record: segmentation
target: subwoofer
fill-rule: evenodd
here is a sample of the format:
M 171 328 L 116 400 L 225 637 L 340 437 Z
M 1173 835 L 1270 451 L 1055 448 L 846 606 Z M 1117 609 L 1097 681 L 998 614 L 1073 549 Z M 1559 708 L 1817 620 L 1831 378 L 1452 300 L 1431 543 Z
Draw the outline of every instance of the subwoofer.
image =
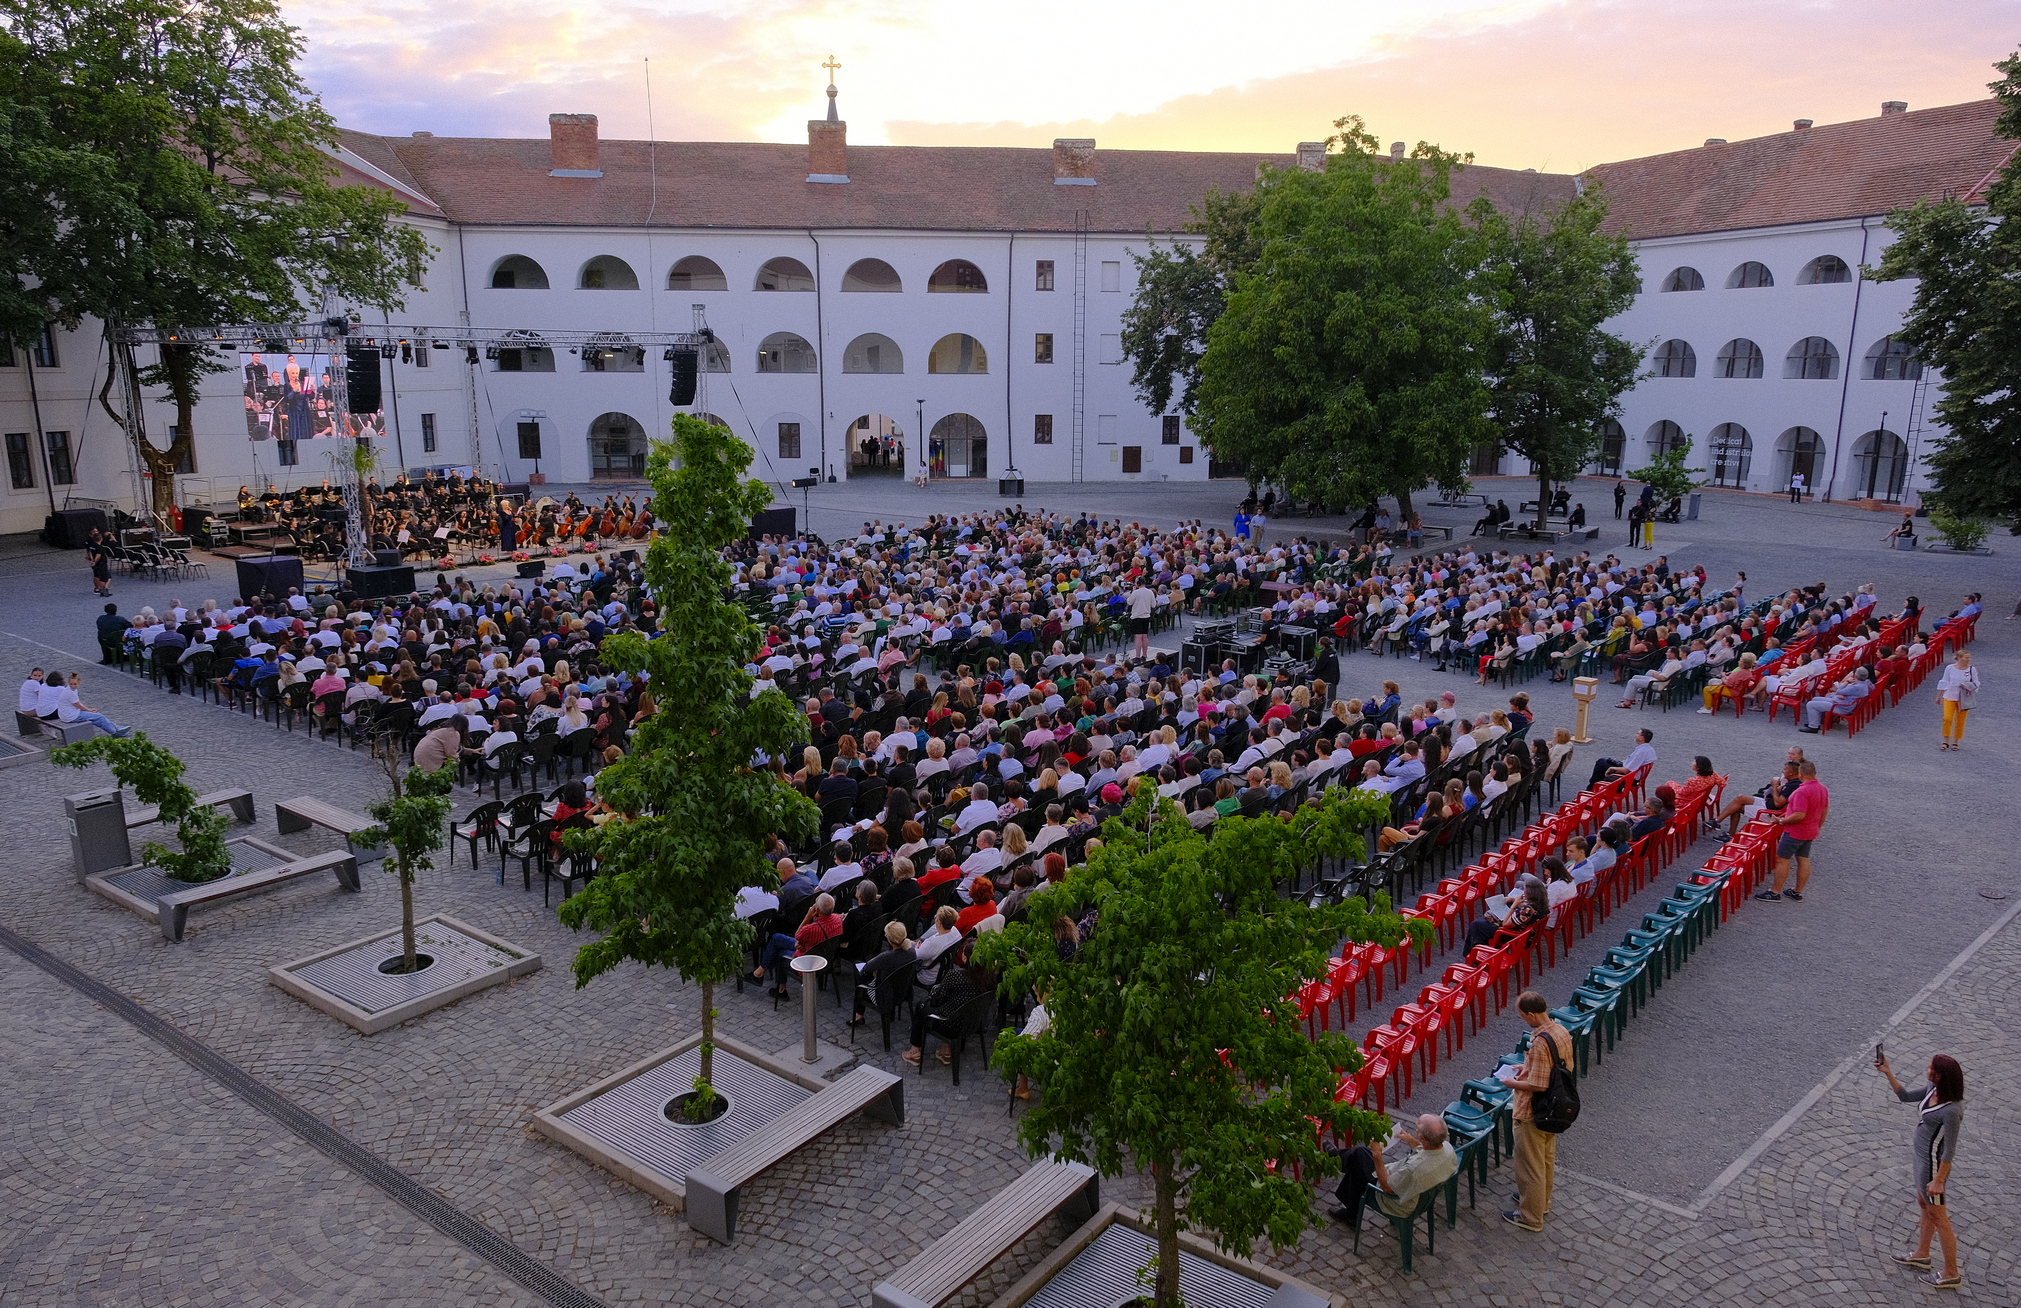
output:
M 407 595 L 415 589 L 415 570 L 411 565 L 356 567 L 349 570 L 350 586 L 361 598 L 387 598 Z

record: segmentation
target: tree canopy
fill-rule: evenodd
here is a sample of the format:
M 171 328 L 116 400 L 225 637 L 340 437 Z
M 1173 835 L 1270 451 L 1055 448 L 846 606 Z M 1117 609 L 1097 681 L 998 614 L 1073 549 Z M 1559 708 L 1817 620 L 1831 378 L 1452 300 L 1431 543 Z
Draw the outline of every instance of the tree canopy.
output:
M 0 329 L 26 336 L 51 323 L 73 326 L 88 314 L 112 323 L 183 326 L 296 320 L 319 310 L 326 291 L 341 304 L 393 310 L 422 278 L 430 247 L 419 231 L 399 220 L 407 205 L 389 190 L 340 184 L 336 163 L 337 127 L 295 70 L 303 43 L 272 0 L 7 0 L 0 17 L 0 261 Z M 201 345 L 167 349 L 141 372 L 144 383 L 163 386 L 176 413 L 174 443 L 165 450 L 133 435 L 154 476 L 158 509 L 173 492 L 173 473 L 188 455 L 199 382 L 230 364 Z
M 765 853 L 770 835 L 798 841 L 813 835 L 819 820 L 814 804 L 756 760 L 782 755 L 809 730 L 799 706 L 774 688 L 752 697 L 753 678 L 745 669 L 759 648 L 760 632 L 744 609 L 725 597 L 733 574 L 721 550 L 747 533 L 752 516 L 771 500 L 765 484 L 743 478 L 753 451 L 728 430 L 684 414 L 676 414 L 673 441 L 655 441 L 646 461 L 653 515 L 667 530 L 646 549 L 645 584 L 660 607 L 660 636 L 615 633 L 603 643 L 603 663 L 646 680 L 656 709 L 638 724 L 626 754 L 598 773 L 598 796 L 624 817 L 569 837 L 570 847 L 596 855 L 600 873 L 560 907 L 564 924 L 603 933 L 578 951 L 572 967 L 578 987 L 627 960 L 676 969 L 685 980 L 703 986 L 703 1079 L 710 1077 L 708 1037 L 713 1034 L 712 987 L 733 976 L 752 937 L 751 925 L 735 916 L 737 892 L 745 886 L 777 888 L 777 876 Z
M 1937 500 L 1956 517 L 1994 519 L 2021 535 L 2021 222 L 2021 158 L 2010 157 L 1988 189 L 1983 211 L 1952 195 L 1892 213 L 1887 223 L 1896 234 L 1877 267 L 1862 272 L 1876 281 L 1918 278 L 1912 305 L 1897 336 L 1944 376 L 1942 396 L 1933 408 L 1945 431 L 1933 444 L 1928 460 Z M 2002 77 L 1989 85 L 2001 107 L 1996 129 L 2002 137 L 2021 140 L 2021 52 L 1994 65 Z
M 1003 1072 L 1028 1076 L 1042 1092 L 1018 1127 L 1026 1151 L 1086 1162 L 1110 1177 L 1133 1165 L 1152 1174 L 1158 1237 L 1157 1303 L 1177 1304 L 1179 1231 L 1191 1227 L 1212 1231 L 1221 1247 L 1245 1254 L 1259 1236 L 1286 1247 L 1312 1225 L 1311 1180 L 1337 1166 L 1319 1146 L 1320 1127 L 1367 1139 L 1387 1129 L 1387 1119 L 1333 1100 L 1341 1074 L 1360 1065 L 1352 1042 L 1339 1032 L 1308 1039 L 1295 997 L 1302 984 L 1322 975 L 1329 954 L 1342 939 L 1395 943 L 1430 929 L 1394 916 L 1385 897 L 1316 908 L 1278 896 L 1277 882 L 1318 857 L 1361 853 L 1360 830 L 1387 813 L 1387 797 L 1335 789 L 1291 819 L 1223 817 L 1210 840 L 1147 787 L 1123 814 L 1104 823 L 1101 849 L 1029 900 L 1025 920 L 979 938 L 977 960 L 1002 974 L 1006 991 L 1041 995 L 1051 1021 L 1044 1035 L 1000 1037 L 994 1058 Z M 1096 928 L 1069 961 L 1059 958 L 1050 926 L 1060 915 L 1077 918 L 1096 912 Z
M 1423 486 L 1460 480 L 1473 447 L 1495 436 L 1484 372 L 1494 325 L 1491 291 L 1480 274 L 1479 238 L 1451 206 L 1451 176 L 1463 159 L 1421 142 L 1407 160 L 1392 161 L 1356 118 L 1345 118 L 1322 171 L 1266 168 L 1256 187 L 1256 212 L 1245 236 L 1257 248 L 1254 263 L 1235 272 L 1225 311 L 1207 334 L 1194 426 L 1219 459 L 1247 462 L 1252 479 L 1279 480 L 1294 498 L 1317 500 L 1335 510 L 1389 493 L 1407 509 L 1410 495 Z
M 1636 382 L 1643 349 L 1605 330 L 1604 323 L 1630 306 L 1640 289 L 1639 267 L 1625 235 L 1603 230 L 1608 205 L 1595 183 L 1573 199 L 1540 212 L 1504 215 L 1482 196 L 1469 207 L 1469 216 L 1483 242 L 1486 271 L 1493 284 L 1497 316 L 1485 362 L 1491 396 L 1490 414 L 1499 431 L 1500 444 L 1529 460 L 1538 475 L 1540 517 L 1550 501 L 1553 483 L 1572 480 L 1592 458 L 1601 438 L 1601 424 L 1620 413 L 1620 395 Z

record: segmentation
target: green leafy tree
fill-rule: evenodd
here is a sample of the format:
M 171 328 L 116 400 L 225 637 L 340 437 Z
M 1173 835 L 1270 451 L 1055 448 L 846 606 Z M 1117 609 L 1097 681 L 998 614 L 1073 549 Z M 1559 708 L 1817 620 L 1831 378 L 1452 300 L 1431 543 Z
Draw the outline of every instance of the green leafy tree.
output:
M 1480 275 L 1480 240 L 1450 204 L 1452 174 L 1465 160 L 1421 143 L 1407 160 L 1393 163 L 1357 118 L 1345 118 L 1323 171 L 1266 168 L 1257 186 L 1255 215 L 1243 238 L 1258 250 L 1253 262 L 1235 274 L 1225 310 L 1207 334 L 1194 427 L 1219 459 L 1246 462 L 1252 479 L 1280 481 L 1294 498 L 1318 500 L 1333 510 L 1392 494 L 1407 514 L 1416 489 L 1463 478 L 1471 450 L 1495 436 L 1483 372 L 1495 322 L 1491 288 Z
M 320 314 L 326 294 L 342 304 L 397 309 L 408 286 L 419 285 L 430 249 L 422 233 L 400 220 L 407 206 L 388 190 L 338 184 L 335 124 L 295 71 L 303 41 L 272 0 L 7 0 L 0 13 L 0 196 L 8 199 L 0 323 L 18 334 L 95 315 L 108 323 L 177 326 L 293 321 Z M 237 363 L 203 343 L 166 347 L 139 371 L 142 384 L 162 387 L 175 415 L 173 441 L 166 449 L 129 431 L 152 476 L 154 508 L 163 512 L 173 500 L 175 470 L 190 454 L 201 379 Z M 125 417 L 101 393 L 101 403 L 122 427 Z
M 384 760 L 389 780 L 388 796 L 367 806 L 375 825 L 353 836 L 354 842 L 364 846 L 388 846 L 393 852 L 392 863 L 400 884 L 402 905 L 403 974 L 417 971 L 413 885 L 418 874 L 433 867 L 431 855 L 447 844 L 447 824 L 452 805 L 450 798 L 457 770 L 453 762 L 432 772 L 414 768 L 401 775 L 397 750 Z
M 1645 468 L 1628 474 L 1631 478 L 1649 485 L 1654 488 L 1658 496 L 1666 499 L 1684 496 L 1705 483 L 1687 466 L 1693 442 L 1687 435 L 1682 443 L 1655 456 Z
M 1321 856 L 1361 855 L 1363 829 L 1387 817 L 1387 797 L 1335 789 L 1291 818 L 1222 818 L 1210 842 L 1167 801 L 1146 793 L 1103 827 L 1103 846 L 1061 882 L 1032 896 L 1025 921 L 979 938 L 977 959 L 1000 973 L 1008 993 L 1042 995 L 1051 1021 L 1045 1034 L 1000 1037 L 994 1058 L 1003 1073 L 1026 1075 L 1042 1092 L 1018 1129 L 1027 1152 L 1082 1161 L 1113 1177 L 1130 1165 L 1150 1174 L 1156 1235 L 1155 1298 L 1160 1308 L 1179 1305 L 1179 1233 L 1189 1227 L 1209 1230 L 1223 1249 L 1245 1254 L 1259 1236 L 1287 1247 L 1313 1224 L 1310 1182 L 1338 1166 L 1318 1142 L 1321 1125 L 1345 1137 L 1371 1138 L 1387 1130 L 1387 1119 L 1333 1100 L 1340 1076 L 1360 1066 L 1358 1051 L 1342 1032 L 1308 1039 L 1295 996 L 1303 984 L 1320 976 L 1339 941 L 1424 939 L 1430 927 L 1394 916 L 1385 897 L 1317 908 L 1278 896 L 1277 882 Z M 1090 908 L 1100 914 L 1094 932 L 1069 962 L 1055 952 L 1051 925 L 1061 914 L 1077 919 Z
M 807 735 L 808 724 L 798 705 L 775 688 L 752 697 L 753 678 L 745 670 L 759 647 L 760 632 L 743 608 L 725 598 L 733 573 L 721 550 L 747 534 L 752 516 L 771 499 L 764 483 L 742 479 L 753 452 L 728 430 L 689 416 L 675 415 L 672 442 L 655 442 L 646 462 L 653 516 L 667 527 L 645 553 L 645 584 L 659 605 L 661 636 L 618 633 L 605 641 L 602 658 L 609 667 L 646 678 L 656 706 L 631 737 L 630 752 L 598 773 L 598 797 L 625 817 L 568 837 L 571 848 L 597 856 L 600 873 L 559 909 L 565 925 L 604 933 L 576 953 L 574 973 L 578 988 L 626 960 L 673 968 L 701 988 L 703 1037 L 695 1112 L 708 1112 L 714 1033 L 713 988 L 733 976 L 753 935 L 751 925 L 734 915 L 738 891 L 746 886 L 777 888 L 777 875 L 764 854 L 771 834 L 794 842 L 812 836 L 819 823 L 815 804 L 755 761 L 778 756 Z
M 1193 413 L 1208 330 L 1222 313 L 1232 276 L 1254 263 L 1257 248 L 1251 232 L 1258 201 L 1254 191 L 1226 191 L 1214 187 L 1193 207 L 1185 231 L 1202 238 L 1199 247 L 1176 240 L 1161 250 L 1153 239 L 1147 255 L 1130 254 L 1139 272 L 1131 307 L 1123 314 L 1121 347 L 1133 366 L 1132 382 L 1139 396 L 1153 412 Z
M 1499 429 L 1500 444 L 1529 460 L 1539 479 L 1539 527 L 1552 497 L 1554 484 L 1573 479 L 1595 454 L 1603 422 L 1620 414 L 1620 396 L 1636 382 L 1643 349 L 1605 330 L 1606 321 L 1630 307 L 1640 288 L 1639 266 L 1624 234 L 1604 231 L 1608 204 L 1595 184 L 1573 199 L 1540 212 L 1504 216 L 1483 196 L 1467 212 L 1485 244 L 1486 271 L 1495 284 L 1497 315 L 1487 359 L 1492 417 Z
M 1928 461 L 1937 500 L 1958 517 L 1994 519 L 2021 535 L 2021 222 L 2021 161 L 2011 155 L 1987 191 L 1983 210 L 1953 195 L 1890 214 L 1888 224 L 1896 234 L 1877 267 L 1863 269 L 1863 275 L 1878 281 L 1918 278 L 1912 305 L 1897 336 L 1944 376 L 1942 395 L 1933 408 L 1945 431 L 1933 442 Z M 1989 85 L 2001 107 L 1995 130 L 2004 138 L 2021 138 L 2021 53 L 1995 64 L 2001 78 Z
M 150 741 L 143 731 L 121 739 L 104 735 L 51 751 L 51 761 L 60 766 L 81 769 L 103 760 L 119 783 L 131 787 L 141 804 L 158 806 L 159 824 L 176 829 L 177 849 L 151 841 L 142 848 L 142 865 L 159 867 L 168 879 L 199 884 L 231 875 L 231 859 L 225 836 L 228 819 L 214 808 L 197 804 L 197 793 L 182 780 L 185 763 L 170 751 Z

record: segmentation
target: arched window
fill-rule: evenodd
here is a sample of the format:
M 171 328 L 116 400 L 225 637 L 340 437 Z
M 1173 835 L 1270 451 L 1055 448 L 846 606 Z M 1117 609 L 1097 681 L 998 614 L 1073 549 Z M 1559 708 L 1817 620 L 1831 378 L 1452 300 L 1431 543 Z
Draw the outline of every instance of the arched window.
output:
M 814 373 L 817 369 L 817 356 L 811 344 L 798 335 L 788 332 L 779 332 L 765 337 L 759 349 L 757 369 L 758 373 Z
M 522 255 L 510 255 L 500 260 L 494 265 L 490 281 L 491 289 L 549 289 L 549 281 L 543 268 L 532 259 Z
M 1620 475 L 1625 446 L 1625 432 L 1618 422 L 1610 419 L 1602 422 L 1599 428 L 1600 442 L 1595 460 L 1590 469 L 1594 475 L 1615 476 Z
M 1835 255 L 1822 255 L 1807 263 L 1798 276 L 1797 283 L 1801 285 L 1833 284 L 1853 281 L 1851 270 L 1844 260 Z
M 669 290 L 698 291 L 716 291 L 727 290 L 727 280 L 719 265 L 707 257 L 692 254 L 679 260 L 671 267 L 666 285 Z
M 608 412 L 595 419 L 589 429 L 590 462 L 593 479 L 612 479 L 635 480 L 644 478 L 648 439 L 643 426 L 630 415 L 619 412 Z
M 934 477 L 959 478 L 981 478 L 987 476 L 986 434 L 983 425 L 972 416 L 964 413 L 954 413 L 939 419 L 930 430 L 928 457 L 930 475 Z
M 1867 353 L 1868 368 L 1867 375 L 1869 380 L 1919 380 L 1922 375 L 1922 364 L 1907 344 L 1892 337 L 1887 337 L 1876 343 Z
M 936 343 L 928 357 L 928 372 L 935 374 L 982 374 L 988 371 L 986 355 L 982 344 L 974 338 L 965 334 L 949 334 Z
M 1761 379 L 1764 374 L 1764 361 L 1762 352 L 1757 344 L 1745 338 L 1737 338 L 1726 343 L 1718 353 L 1715 371 L 1715 377 L 1738 379 Z
M 1660 378 L 1695 378 L 1696 364 L 1695 352 L 1688 342 L 1681 339 L 1673 339 L 1663 343 L 1655 352 L 1652 358 L 1656 376 Z
M 904 370 L 902 351 L 896 343 L 886 336 L 876 333 L 867 333 L 852 340 L 846 348 L 842 368 L 844 374 L 901 374 Z
M 943 263 L 930 275 L 927 288 L 929 292 L 985 293 L 988 289 L 984 273 L 974 264 L 964 259 L 953 259 Z
M 703 421 L 727 430 L 732 430 L 728 421 L 712 413 L 704 412 L 695 412 L 693 416 Z
M 1800 341 L 1790 349 L 1785 361 L 1784 378 L 1822 380 L 1838 378 L 1839 372 L 1839 356 L 1833 344 L 1826 338 L 1814 336 Z
M 840 290 L 847 292 L 897 293 L 903 291 L 899 275 L 889 264 L 879 259 L 867 258 L 856 261 L 844 274 Z
M 586 262 L 581 269 L 578 286 L 582 289 L 620 290 L 639 290 L 638 277 L 629 264 L 620 258 L 610 255 L 600 255 Z
M 1644 435 L 1653 458 L 1675 449 L 1681 448 L 1687 444 L 1687 438 L 1679 425 L 1672 420 L 1662 420 L 1652 425 Z
M 1807 488 L 1818 488 L 1824 454 L 1824 443 L 1817 431 L 1803 426 L 1795 426 L 1783 432 L 1777 443 L 1777 453 L 1781 474 L 1777 486 L 1787 489 L 1794 475 L 1801 475 Z
M 1860 437 L 1854 448 L 1856 479 L 1852 497 L 1899 501 L 1903 493 L 1908 466 L 1907 446 L 1899 435 L 1885 430 L 1873 430 Z
M 1714 485 L 1744 489 L 1750 468 L 1752 444 L 1750 435 L 1744 427 L 1735 423 L 1723 423 L 1713 429 L 1710 439 L 1710 454 Z
M 815 280 L 804 264 L 794 258 L 781 256 L 767 261 L 757 275 L 755 289 L 761 291 L 815 291 Z
M 486 357 L 495 360 L 495 372 L 552 372 L 556 370 L 554 349 L 535 332 L 525 329 L 514 329 L 506 333 L 495 346 L 486 347 Z
M 726 344 L 719 339 L 704 344 L 701 350 L 699 371 L 707 373 L 731 373 L 731 354 Z
M 1687 266 L 1680 266 L 1667 275 L 1660 287 L 1662 292 L 1695 291 L 1704 289 L 1705 284 L 1702 275 L 1694 268 Z
M 1728 278 L 1727 289 L 1760 288 L 1772 287 L 1774 283 L 1773 277 L 1766 265 L 1756 261 L 1748 261 L 1738 266 Z

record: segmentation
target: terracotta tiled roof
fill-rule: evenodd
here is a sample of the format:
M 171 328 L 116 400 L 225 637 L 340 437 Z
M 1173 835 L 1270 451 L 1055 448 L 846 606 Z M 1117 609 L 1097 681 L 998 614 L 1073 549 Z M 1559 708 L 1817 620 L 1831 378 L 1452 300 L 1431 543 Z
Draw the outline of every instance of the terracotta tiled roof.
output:
M 1951 195 L 1975 199 L 2016 145 L 1994 134 L 1998 103 L 1989 100 L 1875 117 L 1599 166 L 1591 170 L 1608 191 L 1612 224 L 1638 238 L 1775 226 L 1880 215 L 1922 199 Z
M 850 146 L 848 184 L 809 183 L 805 145 L 667 142 L 601 141 L 601 178 L 552 178 L 549 140 L 375 136 L 346 131 L 342 141 L 358 155 L 431 198 L 454 221 L 474 224 L 641 225 L 676 227 L 1070 231 L 1078 209 L 1088 209 L 1090 230 L 1135 233 L 1177 230 L 1209 188 L 1247 189 L 1260 162 L 1292 166 L 1294 155 L 1097 150 L 1094 187 L 1056 186 L 1049 148 Z M 1572 194 L 1570 177 L 1473 166 L 1460 172 L 1455 187 L 1458 204 L 1485 192 L 1503 207 L 1517 209 Z M 659 194 L 653 202 L 648 157 L 655 159 Z

